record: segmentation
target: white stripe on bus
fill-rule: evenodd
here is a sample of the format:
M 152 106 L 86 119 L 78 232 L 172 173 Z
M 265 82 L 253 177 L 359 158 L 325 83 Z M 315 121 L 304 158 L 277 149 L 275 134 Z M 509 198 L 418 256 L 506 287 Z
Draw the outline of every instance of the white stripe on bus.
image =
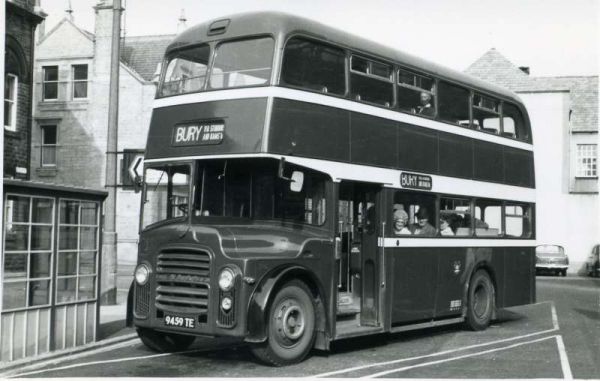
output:
M 408 236 L 403 237 L 378 237 L 378 246 L 386 248 L 427 247 L 462 247 L 466 248 L 471 247 L 532 247 L 536 246 L 536 240 L 526 239 L 506 239 L 502 238 L 496 239 L 491 239 L 464 237 L 446 238 L 419 238 Z
M 400 170 L 346 163 L 292 156 L 261 153 L 248 154 L 202 155 L 160 159 L 149 159 L 144 162 L 150 164 L 151 163 L 203 159 L 250 158 L 270 158 L 279 159 L 284 157 L 288 162 L 329 174 L 334 181 L 351 180 L 378 183 L 390 188 L 403 189 L 400 184 Z M 483 197 L 525 202 L 535 202 L 535 189 L 473 180 L 422 173 L 432 177 L 432 187 L 431 192 L 466 197 Z
M 180 105 L 223 100 L 275 97 L 306 102 L 348 110 L 410 124 L 417 125 L 440 131 L 447 132 L 463 136 L 529 151 L 534 151 L 531 144 L 477 131 L 467 128 L 444 123 L 392 110 L 388 110 L 378 107 L 345 99 L 320 94 L 281 87 L 269 86 L 271 87 L 258 87 L 204 92 L 180 95 L 171 97 L 156 99 L 153 106 L 155 109 L 165 107 Z

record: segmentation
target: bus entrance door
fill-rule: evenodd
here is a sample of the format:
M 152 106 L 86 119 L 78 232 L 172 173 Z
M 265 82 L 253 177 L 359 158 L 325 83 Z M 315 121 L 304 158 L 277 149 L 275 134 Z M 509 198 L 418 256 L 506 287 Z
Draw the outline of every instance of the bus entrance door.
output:
M 378 246 L 377 242 L 379 229 L 377 203 L 381 187 L 375 185 L 351 182 L 342 182 L 340 186 L 338 235 L 342 241 L 342 254 L 338 264 L 339 268 L 338 295 L 338 320 L 351 320 L 362 326 L 378 326 L 379 266 Z

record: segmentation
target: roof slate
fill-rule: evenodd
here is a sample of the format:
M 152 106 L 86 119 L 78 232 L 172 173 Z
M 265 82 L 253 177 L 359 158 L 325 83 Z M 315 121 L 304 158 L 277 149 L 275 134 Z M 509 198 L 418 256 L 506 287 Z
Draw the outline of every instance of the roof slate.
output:
M 507 88 L 518 93 L 535 92 L 545 92 L 566 91 L 570 93 L 572 115 L 571 116 L 571 125 L 572 131 L 581 132 L 598 131 L 598 76 L 575 76 L 553 77 L 532 77 L 525 73 L 496 50 L 492 48 L 468 67 L 464 72 L 479 78 Z
M 156 35 L 154 36 L 144 36 L 126 37 L 123 42 L 121 48 L 121 61 L 139 74 L 145 81 L 152 81 L 157 69 L 157 65 L 161 62 L 167 46 L 173 39 L 176 35 Z

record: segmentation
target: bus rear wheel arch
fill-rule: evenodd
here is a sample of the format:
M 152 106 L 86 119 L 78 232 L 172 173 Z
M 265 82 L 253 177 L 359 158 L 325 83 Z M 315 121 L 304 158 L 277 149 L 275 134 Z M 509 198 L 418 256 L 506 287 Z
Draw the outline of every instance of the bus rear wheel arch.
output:
M 495 298 L 496 296 L 495 287 L 489 274 L 485 269 L 479 269 L 475 271 L 470 280 L 467 295 L 467 304 L 465 321 L 467 328 L 476 331 L 484 330 L 488 327 L 495 313 Z
M 316 337 L 316 306 L 312 293 L 306 284 L 299 280 L 295 279 L 286 282 L 279 288 L 269 306 L 266 319 L 267 338 L 265 342 L 253 345 L 250 350 L 259 360 L 269 365 L 280 366 L 294 364 L 300 362 L 308 355 L 312 348 Z

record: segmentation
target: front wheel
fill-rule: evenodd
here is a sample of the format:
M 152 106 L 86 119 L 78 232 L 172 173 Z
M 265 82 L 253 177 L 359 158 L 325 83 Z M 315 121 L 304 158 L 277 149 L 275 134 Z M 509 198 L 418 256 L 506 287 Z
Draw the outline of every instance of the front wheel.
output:
M 142 327 L 137 327 L 137 333 L 142 342 L 149 348 L 158 352 L 172 352 L 186 350 L 196 338 L 193 336 L 171 333 L 165 333 Z
M 492 318 L 495 306 L 495 293 L 494 286 L 488 274 L 485 270 L 478 270 L 472 277 L 469 285 L 467 303 L 466 324 L 469 329 L 477 331 L 486 329 L 489 325 Z
M 309 354 L 315 339 L 315 308 L 312 294 L 306 285 L 302 281 L 293 280 L 282 286 L 275 296 L 268 311 L 267 331 L 268 335 L 266 342 L 254 346 L 250 349 L 258 359 L 265 363 L 276 366 L 290 365 L 301 361 Z

